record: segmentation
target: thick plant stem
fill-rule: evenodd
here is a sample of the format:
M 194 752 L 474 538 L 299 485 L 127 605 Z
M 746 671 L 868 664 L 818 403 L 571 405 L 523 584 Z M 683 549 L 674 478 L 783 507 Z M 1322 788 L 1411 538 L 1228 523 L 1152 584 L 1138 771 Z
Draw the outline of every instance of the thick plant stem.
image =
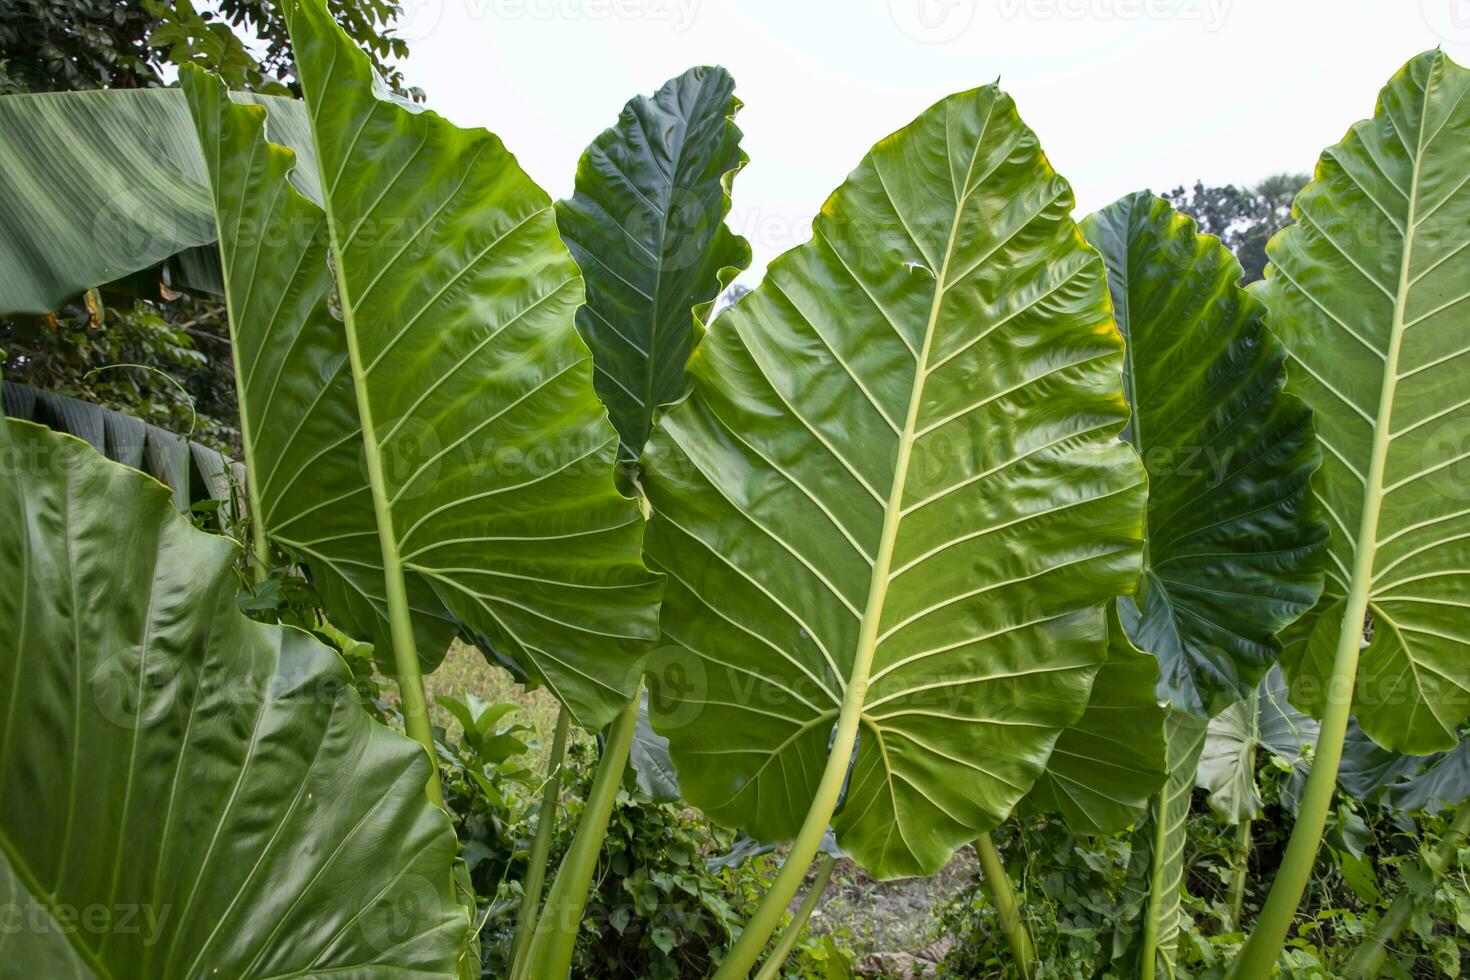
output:
M 1166 867 L 1162 856 L 1166 853 L 1168 828 L 1167 793 L 1163 791 L 1155 796 L 1152 828 L 1154 833 L 1150 871 L 1149 895 L 1140 956 L 1140 980 L 1154 980 L 1157 968 L 1157 952 L 1159 937 L 1159 928 L 1165 894 L 1165 875 Z
M 1389 910 L 1380 921 L 1376 930 L 1356 951 L 1346 966 L 1345 975 L 1351 980 L 1371 980 L 1380 974 L 1386 962 L 1389 948 L 1397 939 L 1413 913 L 1414 903 L 1412 894 L 1405 887 L 1396 898 Z M 1461 804 L 1459 811 L 1449 830 L 1436 848 L 1438 863 L 1443 865 L 1453 860 L 1459 848 L 1470 834 L 1470 800 Z
M 1227 930 L 1232 931 L 1242 929 L 1243 904 L 1252 844 L 1252 822 L 1248 817 L 1241 820 L 1237 828 L 1235 862 L 1228 891 L 1229 911 L 1230 919 L 1226 924 Z
M 905 489 L 934 336 L 944 293 L 942 288 L 935 291 L 918 360 L 920 372 L 910 394 L 904 425 L 899 437 L 892 480 L 851 666 L 830 744 L 827 762 L 800 829 L 774 882 L 716 972 L 713 980 L 737 980 L 748 975 L 796 894 L 829 826 L 845 788 L 862 717 L 888 587 L 895 544 L 902 515 Z M 936 282 L 945 284 L 963 209 L 956 208 L 944 257 Z
M 1282 948 L 1313 867 L 1332 802 L 1348 720 L 1367 601 L 1368 575 L 1359 576 L 1356 572 L 1344 615 L 1336 657 L 1328 688 L 1329 699 L 1319 732 L 1315 757 L 1285 854 L 1264 906 L 1230 976 L 1241 979 L 1268 977 Z M 1371 543 L 1360 542 L 1360 562 L 1363 551 L 1370 553 L 1367 568 L 1371 568 Z
M 855 687 L 849 686 L 827 763 L 808 812 L 776 878 L 714 975 L 714 980 L 738 980 L 749 975 L 767 942 L 778 926 L 820 847 L 846 782 L 848 763 L 855 745 L 862 701 L 862 695 L 854 696 Z M 866 690 L 865 677 L 859 687 Z
M 511 974 L 515 973 L 525 956 L 531 940 L 539 908 L 561 787 L 562 766 L 570 721 L 570 712 L 563 706 L 559 712 L 547 767 L 547 775 L 538 813 L 536 832 L 528 860 L 527 874 L 523 886 L 523 897 L 518 911 L 511 957 Z
M 1362 479 L 1363 491 L 1360 525 L 1354 543 L 1354 560 L 1343 608 L 1336 651 L 1326 690 L 1326 701 L 1312 767 L 1283 860 L 1257 923 L 1237 960 L 1231 977 L 1247 980 L 1268 976 L 1285 941 L 1312 869 L 1333 798 L 1353 696 L 1365 622 L 1373 588 L 1379 519 L 1384 493 L 1386 464 L 1393 433 L 1393 409 L 1405 328 L 1405 315 L 1413 265 L 1413 234 L 1405 236 L 1384 367 L 1366 477 Z M 1408 197 L 1408 229 L 1418 227 L 1421 158 L 1415 159 Z M 1422 149 L 1424 120 L 1430 115 L 1427 111 L 1420 118 L 1420 145 Z
M 639 690 L 609 730 L 602 755 L 575 836 L 559 868 L 538 920 L 528 951 L 515 977 L 538 980 L 567 977 L 590 885 L 617 793 L 622 781 L 635 731 L 641 697 L 641 683 Z
M 989 894 L 998 914 L 1000 924 L 1009 945 L 1018 973 L 1027 980 L 1035 975 L 1035 955 L 1033 945 L 1019 911 L 1019 906 L 1000 857 L 991 837 L 987 832 L 976 839 L 975 845 Z
M 254 583 L 258 585 L 268 578 L 270 570 L 270 552 L 262 514 L 264 503 L 258 484 L 260 477 L 254 458 L 254 436 L 252 419 L 247 397 L 238 344 L 235 332 L 237 321 L 229 289 L 225 288 L 225 299 L 227 322 L 230 334 L 230 347 L 232 368 L 239 408 L 241 440 L 245 460 L 246 508 L 251 529 L 250 564 Z M 228 283 L 231 266 L 222 238 L 216 242 L 222 269 Z M 216 222 L 220 219 L 216 208 Z
M 801 936 L 809 919 L 831 878 L 837 859 L 829 854 L 825 854 L 819 863 L 816 877 L 806 894 L 792 921 L 778 939 L 757 975 L 756 980 L 775 980 L 783 964 Z
M 341 316 L 354 389 L 358 418 L 362 431 L 363 462 L 368 475 L 383 566 L 385 593 L 395 669 L 407 734 L 425 748 L 430 766 L 425 791 L 433 805 L 444 807 L 438 768 L 438 758 L 428 714 L 426 697 L 408 600 L 404 569 L 394 524 L 389 491 L 367 383 L 367 376 L 356 327 L 352 293 L 345 279 L 342 240 L 330 201 L 325 210 L 333 272 L 341 308 Z M 322 160 L 318 158 L 318 171 L 323 187 L 331 186 L 330 178 L 321 170 Z M 313 115 L 312 136 L 318 138 Z

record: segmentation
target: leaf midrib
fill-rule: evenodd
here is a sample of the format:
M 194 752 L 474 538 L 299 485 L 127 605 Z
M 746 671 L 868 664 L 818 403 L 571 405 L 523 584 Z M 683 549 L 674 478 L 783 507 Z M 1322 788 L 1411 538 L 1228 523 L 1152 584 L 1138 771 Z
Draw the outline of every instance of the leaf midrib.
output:
M 975 163 L 994 109 L 993 99 L 971 152 L 964 179 L 956 190 L 955 208 L 942 262 L 935 279 L 935 291 L 920 350 L 916 358 L 915 379 L 898 445 L 893 478 L 873 567 L 869 595 L 865 606 L 846 701 L 855 703 L 856 721 L 864 716 L 867 698 L 867 686 L 877 645 L 878 629 L 884 608 L 896 538 L 904 514 L 902 504 L 910 456 L 913 448 L 933 341 L 940 312 L 949 289 L 948 272 L 968 196 Z M 902 219 L 898 202 L 890 196 L 895 212 Z M 876 173 L 879 164 L 875 157 L 873 165 Z M 848 704 L 843 705 L 843 715 L 848 713 Z
M 1391 419 L 1398 378 L 1398 368 L 1409 291 L 1412 284 L 1409 276 L 1417 226 L 1416 219 L 1424 153 L 1424 126 L 1430 110 L 1430 91 L 1438 65 L 1436 61 L 1424 83 L 1424 102 L 1421 110 L 1408 198 L 1403 249 L 1388 346 L 1384 356 L 1383 381 L 1370 451 L 1369 466 L 1363 489 L 1363 506 L 1358 534 L 1354 544 L 1354 563 L 1348 587 L 1348 613 L 1357 605 L 1358 626 L 1349 627 L 1347 615 L 1341 629 L 1360 630 L 1363 616 L 1374 595 L 1374 571 L 1376 563 L 1377 538 L 1387 457 L 1393 438 Z M 1405 647 L 1406 657 L 1413 662 Z

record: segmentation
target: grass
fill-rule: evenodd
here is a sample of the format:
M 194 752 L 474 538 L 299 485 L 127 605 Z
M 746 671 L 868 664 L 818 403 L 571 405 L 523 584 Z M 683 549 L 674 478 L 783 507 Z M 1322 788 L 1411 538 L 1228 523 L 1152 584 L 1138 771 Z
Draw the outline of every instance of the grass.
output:
M 524 758 L 526 763 L 534 772 L 544 772 L 550 752 L 550 745 L 560 706 L 545 688 L 528 691 L 514 681 L 506 670 L 490 664 L 474 647 L 455 640 L 439 668 L 424 677 L 425 690 L 428 697 L 431 723 L 442 727 L 453 737 L 457 737 L 458 726 L 449 712 L 435 701 L 437 696 L 446 695 L 463 699 L 466 691 L 492 703 L 515 703 L 517 711 L 506 718 L 505 723 L 517 722 L 531 726 L 536 734 L 525 739 L 531 746 L 531 754 Z M 592 741 L 590 735 L 573 726 L 568 744 L 577 740 Z

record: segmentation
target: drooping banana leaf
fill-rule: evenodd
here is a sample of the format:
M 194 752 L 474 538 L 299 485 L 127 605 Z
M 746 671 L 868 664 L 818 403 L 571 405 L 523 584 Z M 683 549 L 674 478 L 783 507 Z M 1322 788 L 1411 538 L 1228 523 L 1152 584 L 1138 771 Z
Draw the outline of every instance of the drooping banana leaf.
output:
M 1107 661 L 1099 668 L 1084 715 L 1058 737 L 1045 771 L 1022 804 L 1027 811 L 1059 813 L 1075 833 L 1110 834 L 1125 830 L 1145 815 L 1151 798 L 1160 790 L 1168 774 L 1164 738 L 1166 710 L 1157 700 L 1158 660 L 1132 646 L 1113 609 L 1109 615 Z
M 573 197 L 556 203 L 558 228 L 586 278 L 587 303 L 577 313 L 577 326 L 594 353 L 596 388 L 620 434 L 625 457 L 636 458 L 647 440 L 658 408 L 682 397 L 689 387 L 684 367 L 695 342 L 698 314 L 750 260 L 749 244 L 725 226 L 733 180 L 746 161 L 734 117 L 741 105 L 728 72 L 718 67 L 695 67 L 666 82 L 652 97 L 639 96 L 628 102 L 615 125 L 598 136 L 579 161 Z
M 175 88 L 20 94 L 0 99 L 0 244 L 0 314 L 48 313 L 87 289 L 118 280 L 216 240 L 215 224 L 205 168 L 183 93 Z M 320 198 L 305 111 L 298 101 L 278 97 L 235 93 L 231 99 L 270 108 L 269 139 L 298 151 L 307 162 L 296 178 L 298 189 L 315 200 Z M 174 268 L 189 285 L 197 285 L 203 272 L 196 253 Z
M 1120 922 L 1114 936 L 1114 962 L 1129 976 L 1141 975 L 1150 948 L 1154 962 L 1150 975 L 1174 977 L 1182 917 L 1187 914 L 1182 905 L 1187 818 L 1206 729 L 1205 720 L 1172 708 L 1164 721 L 1169 773 L 1165 787 L 1153 798 L 1145 817 L 1133 831 L 1124 903 L 1138 914 Z
M 215 500 L 232 506 L 244 496 L 245 468 L 207 446 L 181 438 L 168 430 L 82 400 L 7 382 L 0 391 L 0 408 L 5 416 L 37 423 L 80 438 L 108 458 L 144 472 L 170 487 L 176 508 L 186 512 L 196 503 Z
M 1097 255 L 1082 242 L 1070 217 L 1072 196 L 1005 94 L 992 85 L 947 98 L 876 146 L 821 210 L 811 241 L 773 261 L 761 286 L 713 322 L 690 362 L 694 392 L 660 419 L 643 458 L 652 510 L 646 553 L 668 577 L 662 627 L 675 651 L 653 666 L 653 726 L 669 738 L 685 796 L 716 819 L 763 841 L 791 839 L 835 771 L 848 787 L 833 824 L 841 848 L 879 877 L 932 872 L 960 845 L 1003 819 L 1039 776 L 1059 732 L 1080 717 L 1106 645 L 1105 603 L 1137 578 L 1143 502 L 1142 467 L 1117 436 L 1127 418 L 1119 380 L 1122 356 Z
M 1197 786 L 1210 791 L 1210 805 L 1231 823 L 1255 819 L 1261 814 L 1261 802 L 1255 778 L 1258 751 L 1263 750 L 1285 765 L 1295 769 L 1298 783 L 1308 769 L 1306 750 L 1316 741 L 1318 724 L 1289 704 L 1285 680 L 1278 667 L 1273 667 L 1250 698 L 1233 705 L 1210 721 L 1196 776 Z
M 369 64 L 317 0 L 307 0 L 288 11 L 327 206 L 320 210 L 286 184 L 292 154 L 261 139 L 259 110 L 231 106 L 199 75 L 189 82 L 204 145 L 220 147 L 215 182 L 248 449 L 268 532 L 312 565 L 338 568 L 342 588 L 326 592 L 388 624 L 396 622 L 394 583 L 401 580 L 420 636 L 425 622 L 437 639 L 422 660 L 438 662 L 447 618 L 551 688 L 582 724 L 595 728 L 609 720 L 636 691 L 642 654 L 655 633 L 657 582 L 639 561 L 641 522 L 636 503 L 618 494 L 611 479 L 618 440 L 593 392 L 591 359 L 572 322 L 582 292 L 577 269 L 557 236 L 550 200 L 522 172 L 497 138 L 380 95 Z M 240 232 L 244 228 L 286 229 L 289 248 Z
M 1128 344 L 1125 380 L 1133 416 L 1126 434 L 1149 470 L 1148 544 L 1138 597 L 1119 600 L 1119 612 L 1133 642 L 1161 661 L 1160 697 L 1182 710 L 1210 717 L 1250 694 L 1281 650 L 1275 635 L 1312 607 L 1322 589 L 1322 554 L 1329 531 L 1310 506 L 1309 478 L 1319 464 L 1308 408 L 1285 392 L 1285 352 L 1262 324 L 1263 306 L 1239 287 L 1240 265 L 1218 238 L 1196 234 L 1193 221 L 1147 191 L 1124 197 L 1081 223 L 1084 236 L 1104 255 L 1119 326 Z
M 1465 378 L 1470 362 L 1470 251 L 1463 247 L 1470 208 L 1465 149 L 1470 142 L 1470 73 L 1436 50 L 1412 59 L 1383 89 L 1374 118 L 1359 122 L 1320 158 L 1314 179 L 1293 203 L 1294 223 L 1270 241 L 1267 277 L 1257 289 L 1269 308 L 1269 324 L 1290 352 L 1290 387 L 1312 406 L 1325 456 L 1314 489 L 1335 530 L 1322 602 L 1301 625 L 1285 660 L 1294 703 L 1317 716 L 1326 707 L 1330 674 L 1340 646 L 1357 660 L 1352 712 L 1367 733 L 1383 746 L 1420 755 L 1454 746 L 1458 726 L 1470 712 L 1470 602 L 1470 485 L 1464 477 L 1470 414 Z M 1371 637 L 1358 653 L 1359 626 Z
M 456 840 L 447 817 L 423 797 L 430 762 L 416 745 L 373 721 L 355 700 L 349 672 L 337 656 L 302 631 L 252 622 L 237 610 L 233 542 L 197 530 L 175 511 L 166 488 L 135 470 L 106 461 L 82 441 L 27 422 L 0 419 L 0 457 L 33 459 L 37 466 L 0 468 L 0 625 L 0 901 L 26 923 L 0 940 L 6 975 L 152 980 L 214 976 L 453 977 L 470 920 L 450 889 Z

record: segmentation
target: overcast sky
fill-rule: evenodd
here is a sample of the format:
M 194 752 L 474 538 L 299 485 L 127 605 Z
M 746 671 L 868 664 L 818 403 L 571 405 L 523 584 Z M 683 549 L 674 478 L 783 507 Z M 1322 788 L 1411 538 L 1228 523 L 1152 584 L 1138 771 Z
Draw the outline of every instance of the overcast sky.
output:
M 461 125 L 481 125 L 499 134 L 530 174 L 556 198 L 570 194 L 577 159 L 591 138 L 614 122 L 623 103 L 694 64 L 720 64 L 733 72 L 744 107 L 738 118 L 751 162 L 736 181 L 731 226 L 751 240 L 756 263 L 740 281 L 753 286 L 767 261 L 808 236 L 811 216 L 871 145 L 946 95 L 1000 78 L 1057 168 L 1077 191 L 1078 217 L 1140 187 L 1161 191 L 1194 181 L 1247 183 L 1283 170 L 1310 172 L 1319 151 L 1372 111 L 1378 89 L 1411 56 L 1438 45 L 1470 65 L 1470 0 L 405 0 L 406 79 L 427 91 L 429 106 Z

